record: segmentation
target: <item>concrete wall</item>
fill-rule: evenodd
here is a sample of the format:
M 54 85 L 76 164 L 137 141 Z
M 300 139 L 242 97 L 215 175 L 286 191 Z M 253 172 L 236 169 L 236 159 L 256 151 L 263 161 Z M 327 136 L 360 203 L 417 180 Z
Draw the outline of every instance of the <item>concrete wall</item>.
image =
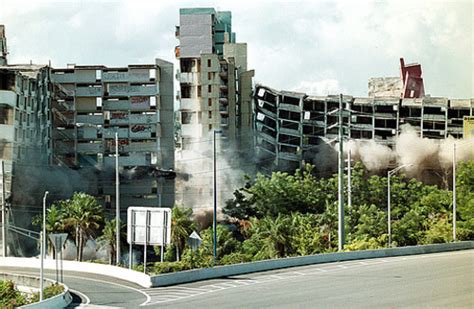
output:
M 23 306 L 21 308 L 41 309 L 43 308 L 47 309 L 54 308 L 65 308 L 71 303 L 72 299 L 67 286 L 63 284 L 64 288 L 64 292 L 53 297 L 46 299 L 41 302 L 34 303 L 29 305 Z M 14 282 L 16 286 L 22 286 L 30 289 L 31 290 L 39 290 L 40 284 L 40 279 L 36 277 L 33 277 L 21 275 L 16 275 L 1 273 L 0 276 L 0 280 L 10 280 Z M 54 283 L 54 281 L 45 278 L 44 283 L 45 283 L 44 288 L 48 287 Z
M 342 261 L 400 256 L 442 252 L 470 249 L 474 249 L 474 241 L 467 241 L 456 243 L 429 245 L 386 249 L 345 252 L 286 258 L 222 266 L 211 268 L 200 269 L 160 275 L 151 277 L 153 287 L 165 286 L 210 279 L 256 272 L 299 266 Z

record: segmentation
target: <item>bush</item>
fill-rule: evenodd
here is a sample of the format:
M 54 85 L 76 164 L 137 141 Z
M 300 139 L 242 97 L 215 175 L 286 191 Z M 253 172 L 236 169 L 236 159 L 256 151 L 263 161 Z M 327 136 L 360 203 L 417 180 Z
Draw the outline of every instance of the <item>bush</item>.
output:
M 25 296 L 18 291 L 15 287 L 14 283 L 8 280 L 6 281 L 0 281 L 0 307 L 8 309 L 17 307 L 22 306 L 28 304 L 28 301 Z
M 190 269 L 190 265 L 188 263 L 181 261 L 177 261 L 175 262 L 155 262 L 150 272 L 154 274 L 158 274 L 174 272 L 186 270 Z
M 252 261 L 252 257 L 250 255 L 241 253 L 239 252 L 235 252 L 224 256 L 219 260 L 219 264 L 222 265 L 236 264 L 248 262 Z
M 64 292 L 64 286 L 60 284 L 56 283 L 55 283 L 43 289 L 43 299 L 47 299 L 60 294 Z M 31 303 L 39 302 L 40 298 L 39 296 L 39 292 L 37 292 L 32 295 L 30 299 L 29 299 Z

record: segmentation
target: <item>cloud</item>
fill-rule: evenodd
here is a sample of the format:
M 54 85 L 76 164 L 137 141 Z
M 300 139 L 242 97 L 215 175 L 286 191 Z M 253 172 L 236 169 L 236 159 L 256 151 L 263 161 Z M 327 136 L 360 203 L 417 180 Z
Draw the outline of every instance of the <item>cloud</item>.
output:
M 443 1 L 371 1 L 367 0 L 359 1 L 233 1 L 201 0 L 199 6 L 232 11 L 233 29 L 237 34 L 237 41 L 248 43 L 249 67 L 256 70 L 256 81 L 278 89 L 296 89 L 303 84 L 318 91 L 330 86 L 317 86 L 325 80 L 337 80 L 337 90 L 356 96 L 367 96 L 367 79 L 378 76 L 398 76 L 399 57 L 405 57 L 407 62 L 418 62 L 422 64 L 426 90 L 430 95 L 457 98 L 474 97 L 473 75 L 473 3 L 469 0 Z M 55 66 L 64 66 L 68 63 L 119 65 L 142 62 L 152 63 L 157 55 L 174 62 L 173 48 L 180 43 L 174 36 L 174 28 L 179 22 L 179 7 L 196 7 L 196 1 L 96 1 L 86 0 L 50 1 L 0 0 L 0 22 L 6 25 L 11 62 L 27 62 L 46 63 L 50 58 Z M 317 83 L 313 87 L 307 83 Z
M 343 93 L 344 91 L 339 84 L 339 81 L 334 79 L 324 79 L 326 80 L 312 81 L 303 81 L 296 87 L 290 90 L 297 92 L 301 92 L 305 93 L 309 95 L 323 96 L 333 94 Z

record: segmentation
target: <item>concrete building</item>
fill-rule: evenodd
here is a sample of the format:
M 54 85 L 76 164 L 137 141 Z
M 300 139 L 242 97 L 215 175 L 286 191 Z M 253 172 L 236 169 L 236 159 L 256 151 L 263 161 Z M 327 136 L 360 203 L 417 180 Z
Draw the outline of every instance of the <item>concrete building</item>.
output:
M 242 135 L 241 131 L 246 131 L 252 128 L 251 121 L 252 83 L 253 71 L 247 71 L 247 43 L 236 43 L 235 34 L 232 30 L 231 12 L 220 12 L 210 8 L 180 9 L 180 25 L 176 27 L 176 37 L 180 40 L 180 45 L 176 47 L 176 55 L 181 65 L 177 73 L 177 78 L 180 84 L 178 97 L 180 102 L 179 110 L 180 114 L 182 148 L 186 149 L 188 143 L 206 136 L 215 129 L 222 129 L 229 142 L 239 144 Z
M 219 163 L 222 169 L 223 160 L 231 153 L 235 163 L 246 156 L 253 153 L 253 114 L 252 79 L 255 71 L 247 69 L 247 43 L 236 43 L 236 36 L 232 29 L 232 17 L 229 11 L 217 11 L 212 8 L 180 8 L 180 24 L 176 28 L 176 37 L 180 40 L 175 52 L 180 64 L 176 76 L 179 82 L 179 119 L 180 127 L 179 142 L 181 146 L 177 161 L 177 171 L 188 176 L 199 174 L 199 180 L 178 181 L 177 200 L 187 206 L 195 208 L 212 207 L 212 194 L 208 188 L 212 188 L 212 135 L 215 130 L 223 131 L 218 140 Z M 219 193 L 219 200 L 224 200 L 233 193 L 224 190 Z M 220 184 L 233 182 L 227 177 L 218 181 Z
M 257 85 L 255 91 L 256 104 L 255 109 L 256 144 L 259 156 L 261 161 L 259 165 L 262 171 L 270 172 L 276 169 L 292 171 L 301 166 L 303 160 L 310 162 L 309 158 L 314 156 L 319 145 L 335 142 L 338 137 L 338 120 L 339 96 L 311 96 L 301 93 L 278 91 L 265 86 Z M 417 132 L 419 136 L 436 139 L 441 139 L 450 136 L 457 138 L 462 138 L 463 131 L 463 116 L 474 116 L 474 99 L 455 99 L 428 97 L 416 98 L 406 98 L 398 96 L 369 97 L 363 98 L 343 95 L 343 102 L 345 111 L 343 116 L 344 136 L 351 139 L 372 139 L 379 143 L 390 145 L 394 145 L 394 138 L 399 135 L 403 124 L 410 124 Z
M 172 63 L 157 59 L 155 64 L 110 68 L 103 66 L 72 66 L 68 68 L 52 69 L 51 77 L 53 88 L 52 115 L 52 164 L 75 168 L 98 169 L 99 184 L 90 193 L 102 197 L 106 208 L 115 207 L 115 187 L 114 183 L 115 157 L 115 133 L 118 133 L 119 163 L 121 178 L 120 190 L 121 194 L 120 204 L 123 214 L 128 206 L 162 206 L 171 207 L 174 203 L 174 142 L 173 105 L 173 67 Z

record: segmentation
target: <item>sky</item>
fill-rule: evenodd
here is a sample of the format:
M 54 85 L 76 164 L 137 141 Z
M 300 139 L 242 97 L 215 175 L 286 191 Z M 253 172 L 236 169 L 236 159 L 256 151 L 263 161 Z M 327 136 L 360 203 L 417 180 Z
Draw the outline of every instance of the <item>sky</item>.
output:
M 472 0 L 350 1 L 291 1 L 239 0 L 203 1 L 157 0 L 153 1 L 85 0 L 0 0 L 0 24 L 5 24 L 9 51 L 9 63 L 51 63 L 55 67 L 65 67 L 68 63 L 83 64 L 103 64 L 109 66 L 124 66 L 128 64 L 153 63 L 156 57 L 175 62 L 174 47 L 180 43 L 174 36 L 175 26 L 179 24 L 179 7 L 210 7 L 232 11 L 233 30 L 237 35 L 237 42 L 246 42 L 248 46 L 248 67 L 255 70 L 255 82 L 280 90 L 293 90 L 315 95 L 321 95 L 342 93 L 355 96 L 367 96 L 367 82 L 370 77 L 399 76 L 399 57 L 405 57 L 405 63 L 421 62 L 426 94 L 454 98 L 474 98 L 474 6 Z

